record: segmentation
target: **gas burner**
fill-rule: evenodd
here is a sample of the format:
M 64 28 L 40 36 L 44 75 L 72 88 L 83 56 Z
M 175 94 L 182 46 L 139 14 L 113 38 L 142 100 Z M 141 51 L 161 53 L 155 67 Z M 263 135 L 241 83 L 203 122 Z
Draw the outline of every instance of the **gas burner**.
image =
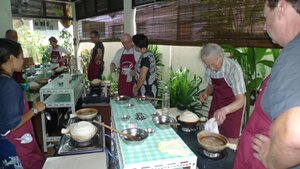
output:
M 69 142 L 70 146 L 78 148 L 86 147 L 90 146 L 95 145 L 96 142 L 100 140 L 99 139 L 97 135 L 96 134 L 93 138 L 87 141 L 83 142 L 78 142 L 74 140 L 71 138 Z
M 190 132 L 194 132 L 198 130 L 195 126 L 195 128 L 189 128 L 180 126 L 179 128 L 181 131 L 189 133 Z
M 88 153 L 99 152 L 103 152 L 105 147 L 104 146 L 105 143 L 104 138 L 104 131 L 103 127 L 99 125 L 95 125 L 98 129 L 98 130 L 94 137 L 90 140 L 89 141 L 80 143 L 73 140 L 69 137 L 65 135 L 62 136 L 60 140 L 57 155 L 61 156 L 62 155 L 68 155 L 79 154 Z M 68 126 L 73 123 L 80 121 L 80 119 L 76 118 L 70 118 L 68 122 Z M 97 121 L 101 121 L 101 117 L 102 116 L 98 115 L 94 118 Z
M 216 161 L 217 161 L 225 159 L 226 155 L 227 157 L 226 152 L 223 151 L 215 153 L 211 152 L 208 151 L 201 148 L 200 147 L 199 152 L 201 155 L 203 157 L 209 160 Z

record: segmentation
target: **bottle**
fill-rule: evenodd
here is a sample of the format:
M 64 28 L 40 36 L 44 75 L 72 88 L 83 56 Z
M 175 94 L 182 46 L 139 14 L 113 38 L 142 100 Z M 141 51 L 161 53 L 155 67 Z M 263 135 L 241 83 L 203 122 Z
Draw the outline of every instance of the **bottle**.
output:
M 21 84 L 23 91 L 27 92 L 26 93 L 26 97 L 28 101 L 30 100 L 30 96 L 29 85 L 28 80 L 27 82 L 26 78 L 23 78 L 22 84 Z
M 169 115 L 170 103 L 170 99 L 169 90 L 167 86 L 166 85 L 164 91 L 163 95 L 162 108 L 162 114 L 165 115 Z

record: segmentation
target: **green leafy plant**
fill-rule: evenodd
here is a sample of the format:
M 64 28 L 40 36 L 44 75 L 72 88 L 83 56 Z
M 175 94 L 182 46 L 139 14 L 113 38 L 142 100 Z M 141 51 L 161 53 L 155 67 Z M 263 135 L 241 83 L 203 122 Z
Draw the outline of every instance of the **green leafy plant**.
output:
M 35 63 L 41 63 L 42 61 L 42 55 L 43 53 L 47 47 L 47 45 L 43 45 L 42 42 L 46 37 L 46 36 L 39 31 L 33 31 L 35 32 L 30 31 L 29 27 L 25 25 L 22 26 L 16 29 L 16 30 L 18 33 L 18 37 L 19 37 L 18 41 L 22 44 L 22 46 L 24 53 L 25 57 L 32 57 Z
M 162 54 L 163 53 L 159 52 L 157 45 L 149 45 L 148 48 L 151 52 L 155 58 L 156 64 L 157 73 L 156 76 L 157 79 L 160 80 L 162 79 L 162 69 L 164 66 L 164 64 L 162 62 Z
M 87 75 L 87 71 L 89 60 L 90 53 L 89 50 L 85 49 L 83 49 L 80 54 L 80 61 L 84 76 L 85 76 L 84 81 L 86 85 L 90 82 L 89 81 Z
M 200 111 L 203 105 L 198 99 L 198 94 L 199 96 L 200 91 L 199 87 L 202 82 L 202 78 L 199 76 L 195 75 L 191 75 L 190 70 L 185 68 L 181 68 L 177 70 L 175 70 L 171 69 L 170 77 L 169 81 L 164 82 L 164 86 L 168 86 L 168 87 L 170 91 L 170 107 L 176 107 L 179 105 L 185 107 L 190 111 L 191 111 L 200 115 Z
M 73 43 L 72 39 L 72 35 L 71 33 L 67 31 L 68 30 L 64 28 L 59 34 L 59 38 L 63 40 L 63 45 L 62 45 L 65 49 L 71 53 L 73 52 L 73 48 L 72 41 Z
M 267 75 L 267 70 L 271 68 L 279 55 L 279 49 L 256 48 L 236 48 L 230 45 L 222 45 L 225 52 L 229 53 L 231 57 L 237 61 L 240 65 L 244 74 L 244 78 L 246 86 L 246 100 L 245 111 L 243 119 L 243 125 L 245 125 L 251 115 L 250 108 L 254 103 L 258 94 L 259 88 L 263 80 Z

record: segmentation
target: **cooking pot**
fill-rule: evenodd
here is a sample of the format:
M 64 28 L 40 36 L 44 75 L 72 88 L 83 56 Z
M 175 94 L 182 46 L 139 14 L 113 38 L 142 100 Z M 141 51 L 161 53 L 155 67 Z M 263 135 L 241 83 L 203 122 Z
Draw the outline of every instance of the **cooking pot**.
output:
M 79 109 L 79 110 L 74 113 L 76 114 L 71 114 L 70 116 L 71 118 L 76 117 L 80 118 L 78 119 L 86 120 L 90 120 L 94 118 L 98 113 L 97 109 L 91 108 L 82 108 L 84 109 Z
M 95 127 L 92 123 L 85 121 L 79 121 L 81 122 L 74 123 L 70 125 L 67 129 L 62 129 L 61 132 L 63 134 L 65 134 L 69 136 L 74 140 L 78 142 L 84 142 L 88 141 L 92 138 L 93 138 L 97 131 L 96 125 Z
M 185 111 L 184 113 L 178 116 L 176 116 L 177 122 L 181 124 L 177 127 L 181 130 L 184 131 L 196 130 L 195 131 L 197 130 L 197 126 L 200 125 L 200 121 L 199 117 L 195 114 L 189 111 Z M 185 129 L 190 129 L 188 130 Z
M 203 130 L 197 134 L 197 139 L 199 144 L 206 150 L 213 153 L 221 152 L 223 150 L 228 146 L 228 141 L 226 137 L 220 134 L 210 132 Z
M 94 87 L 99 87 L 101 84 L 101 80 L 99 79 L 93 79 L 90 83 L 91 86 Z

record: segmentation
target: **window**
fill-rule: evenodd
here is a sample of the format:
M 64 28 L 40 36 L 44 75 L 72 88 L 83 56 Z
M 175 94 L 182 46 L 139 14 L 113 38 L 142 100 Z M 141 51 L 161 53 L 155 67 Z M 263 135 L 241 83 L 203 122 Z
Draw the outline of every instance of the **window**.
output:
M 44 20 L 37 19 L 33 20 L 33 26 L 34 30 L 46 31 L 47 30 L 58 30 L 58 21 L 56 20 Z

